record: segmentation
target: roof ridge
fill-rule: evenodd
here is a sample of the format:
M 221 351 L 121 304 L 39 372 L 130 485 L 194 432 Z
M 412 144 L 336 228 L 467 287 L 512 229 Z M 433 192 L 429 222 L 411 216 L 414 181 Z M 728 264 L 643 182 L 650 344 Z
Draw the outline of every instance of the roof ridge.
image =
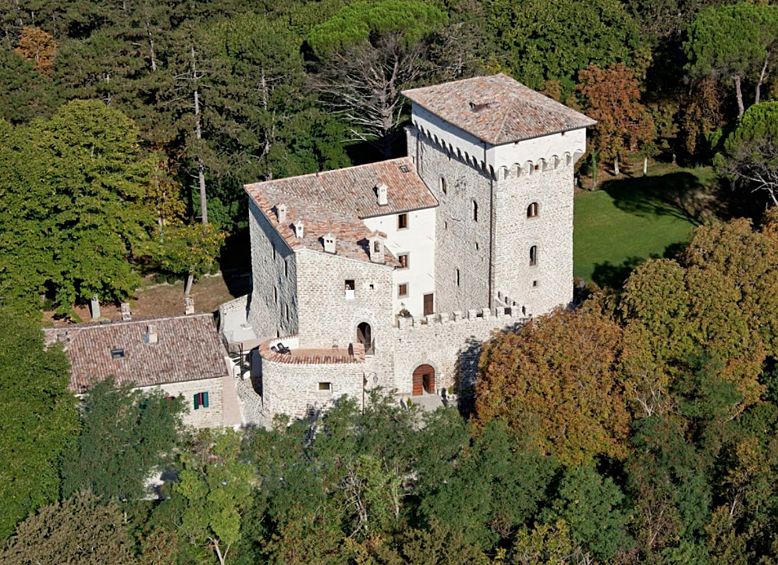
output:
M 319 178 L 323 176 L 338 172 L 372 167 L 384 164 L 405 160 L 410 161 L 409 156 L 402 156 L 400 157 L 356 165 L 324 171 L 320 171 L 298 175 L 296 175 L 252 183 L 244 185 L 244 188 L 253 187 L 259 185 L 265 185 L 282 182 L 293 178 L 297 179 L 302 178 L 315 177 Z

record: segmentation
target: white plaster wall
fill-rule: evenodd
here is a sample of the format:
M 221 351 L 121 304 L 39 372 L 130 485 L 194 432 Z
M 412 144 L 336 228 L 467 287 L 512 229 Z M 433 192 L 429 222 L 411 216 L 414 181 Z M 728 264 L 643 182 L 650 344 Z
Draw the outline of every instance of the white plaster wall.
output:
M 168 396 L 182 396 L 186 410 L 183 417 L 183 424 L 197 428 L 218 427 L 223 426 L 223 378 L 204 379 L 174 383 L 168 383 L 151 387 L 136 387 L 140 390 L 147 391 L 154 389 L 161 389 Z M 209 392 L 209 408 L 201 407 L 194 411 L 193 395 L 202 392 Z
M 490 146 L 487 152 L 487 164 L 492 166 L 500 179 L 499 172 L 501 167 L 510 168 L 517 164 L 523 167 L 530 161 L 534 166 L 542 159 L 548 162 L 555 156 L 562 160 L 567 153 L 571 156 L 583 154 L 586 149 L 586 128 L 581 128 L 562 133 L 558 133 L 496 146 Z
M 298 322 L 297 315 L 298 304 L 296 282 L 296 256 L 253 201 L 249 198 L 249 222 L 253 287 L 249 307 L 248 321 L 252 326 L 258 338 L 266 338 L 297 333 Z
M 396 314 L 404 307 L 414 316 L 423 316 L 423 295 L 435 292 L 435 250 L 436 208 L 408 212 L 408 229 L 398 229 L 398 219 L 396 214 L 364 219 L 364 224 L 372 231 L 378 230 L 386 234 L 385 245 L 396 257 L 403 253 L 409 253 L 409 268 L 405 269 L 396 268 L 393 274 L 392 312 Z M 401 299 L 398 295 L 398 286 L 402 283 L 408 283 L 409 296 Z

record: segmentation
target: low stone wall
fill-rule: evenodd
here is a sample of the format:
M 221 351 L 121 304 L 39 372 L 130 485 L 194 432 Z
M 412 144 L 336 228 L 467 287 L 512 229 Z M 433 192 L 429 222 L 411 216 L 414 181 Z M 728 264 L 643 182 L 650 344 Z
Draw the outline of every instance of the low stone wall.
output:
M 364 365 L 360 363 L 312 364 L 279 362 L 262 358 L 262 386 L 264 410 L 270 415 L 285 414 L 293 418 L 302 418 L 313 411 L 326 410 L 345 394 L 361 402 L 363 382 Z M 329 383 L 329 390 L 320 390 L 320 383 Z
M 485 309 L 432 315 L 423 319 L 399 318 L 395 331 L 394 380 L 399 394 L 410 394 L 412 390 L 412 373 L 418 366 L 429 363 L 435 370 L 435 390 L 452 387 L 457 390 L 466 390 L 474 385 L 477 375 L 478 361 L 483 345 L 495 332 L 518 330 L 528 319 L 512 315 L 510 308 Z
M 141 390 L 150 390 L 156 388 L 163 390 L 166 395 L 177 397 L 182 394 L 186 410 L 183 420 L 185 425 L 199 428 L 220 427 L 224 425 L 223 395 L 223 377 L 165 384 L 152 387 L 137 387 Z M 203 392 L 208 392 L 209 400 L 209 406 L 206 408 L 202 406 L 195 410 L 193 400 L 194 395 Z

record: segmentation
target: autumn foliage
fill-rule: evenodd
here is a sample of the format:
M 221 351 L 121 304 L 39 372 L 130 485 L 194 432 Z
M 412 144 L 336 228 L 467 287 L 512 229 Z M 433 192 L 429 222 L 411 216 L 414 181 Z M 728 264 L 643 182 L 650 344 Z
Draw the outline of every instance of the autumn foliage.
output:
M 15 51 L 23 58 L 29 61 L 33 62 L 35 70 L 39 71 L 41 74 L 48 75 L 53 71 L 54 65 L 54 57 L 57 51 L 58 46 L 53 36 L 41 29 L 36 27 L 26 27 L 21 30 L 18 45 Z
M 480 423 L 485 424 L 496 418 L 507 420 L 510 427 L 524 435 L 528 434 L 543 451 L 553 453 L 564 462 L 576 464 L 590 460 L 600 452 L 615 457 L 624 457 L 629 423 L 623 384 L 619 382 L 618 370 L 621 353 L 621 328 L 595 310 L 578 311 L 561 311 L 531 323 L 518 334 L 508 333 L 486 345 L 481 360 L 476 406 Z

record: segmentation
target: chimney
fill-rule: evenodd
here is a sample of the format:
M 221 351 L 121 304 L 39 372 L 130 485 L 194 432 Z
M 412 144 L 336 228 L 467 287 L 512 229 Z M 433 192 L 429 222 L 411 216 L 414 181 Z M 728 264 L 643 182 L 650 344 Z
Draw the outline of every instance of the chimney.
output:
M 158 336 L 157 331 L 155 326 L 151 324 L 147 326 L 147 331 L 144 337 L 144 342 L 148 344 L 154 344 L 158 343 Z
M 90 301 L 90 308 L 91 312 L 92 320 L 98 320 L 101 316 L 100 306 L 97 294 L 93 296 Z
M 194 300 L 194 298 L 190 295 L 186 295 L 185 298 L 185 315 L 191 315 L 195 313 Z
M 388 189 L 387 185 L 383 183 L 379 183 L 376 187 L 376 192 L 379 206 L 383 206 L 388 205 Z
M 329 232 L 323 236 L 323 243 L 324 251 L 327 253 L 336 254 L 336 237 L 330 232 Z
M 293 224 L 295 235 L 298 239 L 299 239 L 303 238 L 304 234 L 304 225 L 302 221 L 298 221 Z
M 376 232 L 368 239 L 369 257 L 371 262 L 378 263 L 385 263 L 385 255 L 384 251 L 383 238 Z
M 130 321 L 131 319 L 131 315 L 130 304 L 128 303 L 121 303 L 121 320 L 124 321 Z
M 285 204 L 280 204 L 276 206 L 277 217 L 279 224 L 284 224 L 286 221 L 286 216 L 287 208 Z

